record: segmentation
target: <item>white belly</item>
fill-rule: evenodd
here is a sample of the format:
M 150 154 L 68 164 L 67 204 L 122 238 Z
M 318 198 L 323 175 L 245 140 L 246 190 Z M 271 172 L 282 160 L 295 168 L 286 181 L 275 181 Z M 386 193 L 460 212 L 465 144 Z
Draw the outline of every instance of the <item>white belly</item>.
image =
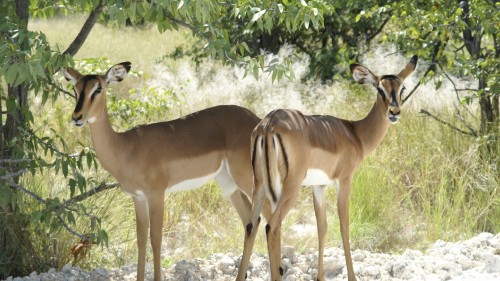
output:
M 213 173 L 203 176 L 195 178 L 187 179 L 167 188 L 166 190 L 167 192 L 171 192 L 184 191 L 194 189 L 199 187 L 211 180 L 215 178 L 221 171 L 223 167 L 223 161 L 218 169 L 218 170 Z
M 327 174 L 322 170 L 318 169 L 308 169 L 307 172 L 305 179 L 302 181 L 302 185 L 307 186 L 321 185 L 325 185 L 329 186 L 333 184 L 334 183 L 334 179 L 329 178 Z

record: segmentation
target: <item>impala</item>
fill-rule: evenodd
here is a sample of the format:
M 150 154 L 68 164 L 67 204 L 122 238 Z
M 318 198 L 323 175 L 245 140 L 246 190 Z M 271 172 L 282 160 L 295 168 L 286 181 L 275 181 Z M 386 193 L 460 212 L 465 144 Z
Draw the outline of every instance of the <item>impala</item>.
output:
M 77 103 L 71 118 L 79 128 L 88 122 L 92 141 L 97 157 L 104 168 L 117 179 L 123 191 L 132 196 L 135 206 L 138 253 L 137 280 L 144 280 L 146 249 L 149 229 L 153 253 L 154 267 L 154 280 L 161 280 L 160 251 L 161 250 L 165 192 L 169 192 L 193 189 L 215 178 L 222 190 L 223 195 L 232 203 L 243 222 L 249 221 L 251 214 L 251 199 L 253 184 L 253 176 L 250 158 L 250 136 L 253 129 L 260 119 L 247 109 L 236 106 L 218 106 L 200 111 L 172 121 L 138 126 L 128 131 L 119 133 L 114 131 L 110 124 L 106 104 L 106 90 L 109 83 L 122 81 L 132 66 L 128 61 L 112 66 L 104 75 L 83 75 L 71 68 L 63 71 L 65 78 L 74 85 Z
M 342 239 L 349 281 L 356 280 L 353 268 L 349 243 L 349 199 L 351 182 L 355 171 L 364 158 L 378 146 L 386 134 L 391 123 L 396 123 L 400 117 L 401 96 L 404 89 L 403 80 L 415 70 L 418 59 L 415 55 L 398 75 L 389 75 L 377 76 L 364 66 L 353 63 L 350 67 L 354 80 L 362 84 L 372 84 L 378 93 L 374 106 L 364 119 L 357 121 L 349 121 L 325 115 L 303 115 L 300 111 L 279 109 L 271 112 L 257 125 L 251 135 L 251 158 L 254 174 L 254 188 L 252 202 L 252 216 L 245 230 L 244 250 L 237 278 L 244 281 L 260 219 L 259 215 L 265 202 L 264 214 L 270 210 L 271 214 L 266 226 L 266 233 L 272 280 L 282 280 L 283 270 L 280 263 L 280 245 L 281 223 L 289 211 L 294 206 L 301 185 L 312 186 L 314 207 L 317 223 L 319 246 L 317 280 L 324 280 L 323 256 L 324 250 L 324 241 L 327 230 L 325 190 L 327 186 L 337 183 L 337 205 Z

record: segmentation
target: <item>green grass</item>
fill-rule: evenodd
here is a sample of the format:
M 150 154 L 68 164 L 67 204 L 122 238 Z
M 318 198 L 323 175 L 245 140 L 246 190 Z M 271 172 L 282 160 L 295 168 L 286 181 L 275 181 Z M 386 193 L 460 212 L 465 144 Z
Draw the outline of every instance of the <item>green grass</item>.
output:
M 400 123 L 391 127 L 380 147 L 361 165 L 354 178 L 350 206 L 352 247 L 381 251 L 399 251 L 408 247 L 423 248 L 437 239 L 459 240 L 483 231 L 500 232 L 499 175 L 495 173 L 496 168 L 484 163 L 478 156 L 478 146 L 474 139 L 462 136 L 411 110 L 406 110 Z M 344 118 L 358 119 L 368 112 L 373 100 L 367 97 L 367 88 L 352 85 L 352 81 L 339 81 L 329 86 L 314 83 L 302 84 L 298 81 L 271 83 L 269 77 L 263 76 L 257 82 L 250 77 L 240 81 L 238 71 L 209 62 L 202 64 L 197 71 L 189 62 L 164 59 L 165 54 L 192 41 L 185 31 L 160 34 L 152 27 L 114 29 L 99 25 L 94 29 L 75 59 L 95 57 L 109 58 L 110 62 L 131 61 L 137 74 L 112 87 L 108 103 L 111 108 L 113 126 L 117 130 L 125 130 L 139 123 L 165 120 L 219 103 L 236 103 L 250 108 L 262 116 L 273 107 L 291 107 L 314 113 L 330 114 Z M 168 247 L 168 255 L 163 256 L 163 264 L 167 266 L 180 259 L 206 256 L 216 252 L 231 252 L 241 255 L 243 242 L 243 226 L 231 205 L 223 199 L 216 184 L 211 183 L 204 187 L 191 191 L 168 194 L 165 199 L 164 242 Z M 96 248 L 82 265 L 114 267 L 136 262 L 135 219 L 132 200 L 118 190 L 111 190 L 85 201 L 87 208 L 101 217 L 110 237 L 110 248 Z M 74 105 L 74 100 L 61 98 L 54 104 L 49 104 L 35 109 L 38 131 L 44 135 L 50 135 L 49 127 L 65 138 L 70 153 L 92 146 L 88 128 L 75 128 L 69 121 Z M 296 206 L 283 223 L 283 245 L 290 245 L 300 252 L 306 252 L 317 247 L 314 213 L 310 188 L 303 188 Z M 85 19 L 77 17 L 71 20 L 63 18 L 48 21 L 33 21 L 31 27 L 46 33 L 50 41 L 64 49 Z M 33 177 L 24 177 L 25 184 L 43 197 L 68 196 L 65 179 L 51 174 L 37 175 Z M 336 207 L 335 188 L 329 188 L 327 246 L 337 246 L 341 244 Z M 53 240 L 60 257 L 56 263 L 60 266 L 71 258 L 66 250 L 78 240 L 63 230 L 42 236 Z M 115 181 L 104 170 L 84 172 L 98 181 Z M 254 251 L 266 253 L 264 232 L 261 225 Z M 146 97 L 151 98 L 149 112 L 141 112 Z M 303 225 L 309 230 L 302 234 L 294 228 L 298 224 Z M 452 118 L 453 114 L 443 109 L 441 113 L 443 118 Z M 87 231 L 88 225 L 81 225 L 81 232 Z

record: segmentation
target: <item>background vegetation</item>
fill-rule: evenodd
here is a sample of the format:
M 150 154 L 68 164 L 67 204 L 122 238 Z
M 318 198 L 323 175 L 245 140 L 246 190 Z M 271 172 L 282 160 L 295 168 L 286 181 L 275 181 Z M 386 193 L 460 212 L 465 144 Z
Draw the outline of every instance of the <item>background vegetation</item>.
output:
M 437 239 L 459 240 L 483 231 L 498 232 L 500 228 L 499 113 L 499 1 L 433 1 L 421 3 L 366 1 L 343 1 L 333 4 L 299 1 L 266 2 L 236 1 L 222 7 L 216 1 L 167 1 L 159 3 L 128 1 L 14 1 L 1 1 L 1 8 L 1 78 L 2 114 L 0 210 L 0 278 L 59 267 L 70 261 L 91 267 L 95 265 L 114 267 L 136 262 L 135 225 L 132 200 L 115 188 L 114 180 L 99 165 L 93 154 L 88 128 L 77 129 L 69 121 L 75 102 L 57 70 L 70 64 L 85 73 L 105 72 L 112 63 L 132 61 L 132 73 L 125 81 L 111 88 L 108 103 L 114 129 L 122 131 L 142 123 L 171 119 L 210 106 L 226 103 L 244 105 L 262 116 L 276 107 L 296 108 L 308 113 L 328 114 L 349 119 L 358 119 L 368 113 L 376 95 L 370 88 L 353 84 L 348 71 L 349 63 L 360 61 L 378 74 L 397 73 L 412 53 L 420 56 L 418 69 L 406 83 L 408 94 L 401 123 L 391 127 L 383 143 L 361 167 L 355 177 L 351 199 L 351 236 L 354 247 L 380 251 L 397 251 L 408 247 L 423 248 Z M 232 207 L 222 199 L 216 183 L 194 191 L 166 195 L 163 257 L 165 266 L 181 258 L 202 257 L 215 252 L 241 252 L 243 228 Z M 284 223 L 283 242 L 302 252 L 316 248 L 315 222 L 310 189 L 304 188 L 298 204 Z M 335 192 L 332 187 L 330 194 L 328 246 L 341 245 L 335 203 Z M 100 23 L 90 29 L 78 48 L 72 48 L 90 19 Z M 260 234 L 256 250 L 265 253 L 264 235 Z M 83 251 L 75 258 L 70 251 L 75 246 Z M 101 245 L 90 250 L 86 241 Z M 22 13 L 22 5 L 28 5 L 27 14 Z

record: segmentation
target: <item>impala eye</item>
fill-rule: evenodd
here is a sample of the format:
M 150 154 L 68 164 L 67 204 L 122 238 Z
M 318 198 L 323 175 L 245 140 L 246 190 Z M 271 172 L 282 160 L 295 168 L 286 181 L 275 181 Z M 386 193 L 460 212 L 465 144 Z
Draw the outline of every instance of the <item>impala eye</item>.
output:
M 385 92 L 384 92 L 382 88 L 378 87 L 377 88 L 378 93 L 382 96 L 383 100 L 387 99 L 386 98 Z
M 93 99 L 94 99 L 96 95 L 100 94 L 102 89 L 99 85 L 93 93 L 92 93 L 91 97 L 91 101 L 93 101 Z
M 403 98 L 404 91 L 406 90 L 406 87 L 402 86 L 402 88 L 400 92 L 400 97 Z

